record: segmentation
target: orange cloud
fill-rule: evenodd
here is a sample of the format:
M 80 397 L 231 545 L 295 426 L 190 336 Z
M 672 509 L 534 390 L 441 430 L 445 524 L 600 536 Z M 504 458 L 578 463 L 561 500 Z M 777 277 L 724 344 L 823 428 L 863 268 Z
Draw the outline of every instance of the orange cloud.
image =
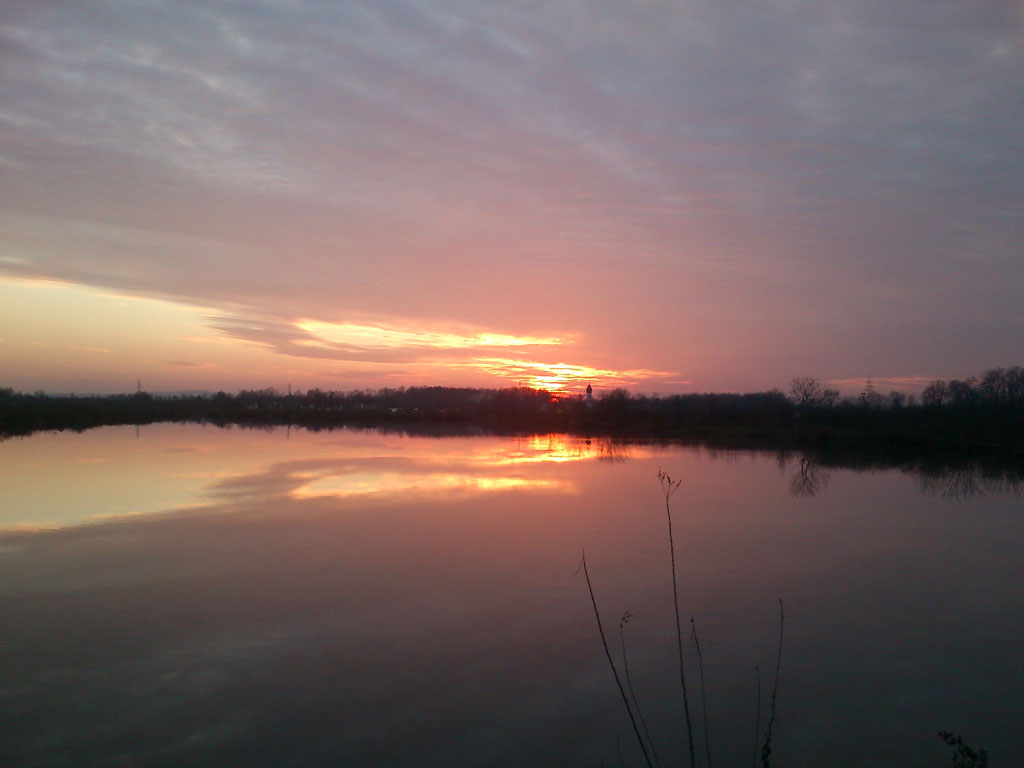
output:
M 293 323 L 296 327 L 311 335 L 313 339 L 302 341 L 304 345 L 330 344 L 351 346 L 369 349 L 429 348 L 446 350 L 491 347 L 557 346 L 563 344 L 563 339 L 556 337 L 517 336 L 490 332 L 457 333 L 435 330 L 414 329 L 397 325 L 346 323 L 332 323 L 309 319 L 301 319 Z
M 624 387 L 635 386 L 647 381 L 678 375 L 677 373 L 645 369 L 613 370 L 563 363 L 549 363 L 493 357 L 475 359 L 465 364 L 487 373 L 509 379 L 521 380 L 530 387 L 555 391 L 580 388 L 589 383 L 607 387 Z

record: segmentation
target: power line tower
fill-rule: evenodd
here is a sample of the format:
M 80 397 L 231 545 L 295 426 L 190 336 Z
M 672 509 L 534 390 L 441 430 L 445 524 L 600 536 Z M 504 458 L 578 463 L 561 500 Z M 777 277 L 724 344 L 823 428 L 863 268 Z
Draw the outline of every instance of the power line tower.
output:
M 862 405 L 867 405 L 869 401 L 873 401 L 875 398 L 875 388 L 870 374 L 866 378 L 864 391 L 861 393 Z

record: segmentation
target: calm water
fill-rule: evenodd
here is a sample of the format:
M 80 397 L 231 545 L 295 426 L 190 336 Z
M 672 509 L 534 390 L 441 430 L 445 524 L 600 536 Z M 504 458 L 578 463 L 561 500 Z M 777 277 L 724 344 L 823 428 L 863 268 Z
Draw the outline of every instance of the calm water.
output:
M 989 486 L 970 496 L 963 477 L 925 481 L 896 471 L 823 470 L 770 454 L 724 453 L 677 446 L 621 445 L 567 438 L 426 438 L 353 432 L 254 431 L 159 425 L 34 436 L 0 443 L 0 764 L 127 766 L 599 766 L 643 764 L 603 651 L 583 576 L 575 572 L 584 547 L 602 619 L 620 665 L 619 618 L 627 609 L 637 616 L 624 630 L 632 681 L 663 765 L 682 765 L 683 732 L 664 503 L 657 477 L 659 466 L 684 482 L 672 500 L 682 612 L 696 617 L 705 668 L 713 765 L 746 766 L 753 763 L 759 666 L 765 721 L 778 632 L 778 597 L 786 602 L 785 642 L 772 756 L 778 766 L 941 766 L 950 758 L 936 731 L 948 729 L 989 750 L 993 765 L 1020 765 L 1024 750 L 1024 503 L 1013 491 Z M 696 654 L 686 647 L 691 693 L 698 692 Z

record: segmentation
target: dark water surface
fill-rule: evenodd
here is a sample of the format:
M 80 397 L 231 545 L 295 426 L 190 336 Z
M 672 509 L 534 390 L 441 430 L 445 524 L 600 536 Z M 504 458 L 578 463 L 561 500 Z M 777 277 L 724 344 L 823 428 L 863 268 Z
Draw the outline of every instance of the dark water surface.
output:
M 637 616 L 625 629 L 632 681 L 663 765 L 683 765 L 684 737 L 664 505 L 656 473 L 661 467 L 684 482 L 672 501 L 682 613 L 695 616 L 704 658 L 713 766 L 753 764 L 759 665 L 764 725 L 778 634 L 778 597 L 786 602 L 785 642 L 773 744 L 774 766 L 948 766 L 938 730 L 952 730 L 989 751 L 992 765 L 1021 765 L 1024 746 L 1024 502 L 1013 489 L 920 478 L 894 471 L 822 470 L 791 457 L 566 438 L 428 438 L 353 432 L 253 431 L 196 426 L 156 425 L 37 436 L 0 442 L 0 766 L 598 766 L 643 763 L 599 640 L 585 581 L 576 571 L 583 547 L 613 653 L 620 665 L 619 618 L 627 609 Z M 698 709 L 696 655 L 686 647 L 692 707 Z

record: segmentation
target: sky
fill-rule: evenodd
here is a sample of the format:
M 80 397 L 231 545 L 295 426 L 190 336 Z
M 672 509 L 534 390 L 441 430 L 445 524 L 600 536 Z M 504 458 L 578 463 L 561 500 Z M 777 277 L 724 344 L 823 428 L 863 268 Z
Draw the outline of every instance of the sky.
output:
M 868 375 L 883 393 L 1024 362 L 1024 1 L 560 0 L 133 1 L 49 2 L 6 0 L 0 13 L 0 385 L 24 391 L 93 392 L 314 388 L 345 390 L 420 385 L 626 388 L 647 393 L 784 390 L 795 375 L 815 375 L 845 392 L 860 391 Z

